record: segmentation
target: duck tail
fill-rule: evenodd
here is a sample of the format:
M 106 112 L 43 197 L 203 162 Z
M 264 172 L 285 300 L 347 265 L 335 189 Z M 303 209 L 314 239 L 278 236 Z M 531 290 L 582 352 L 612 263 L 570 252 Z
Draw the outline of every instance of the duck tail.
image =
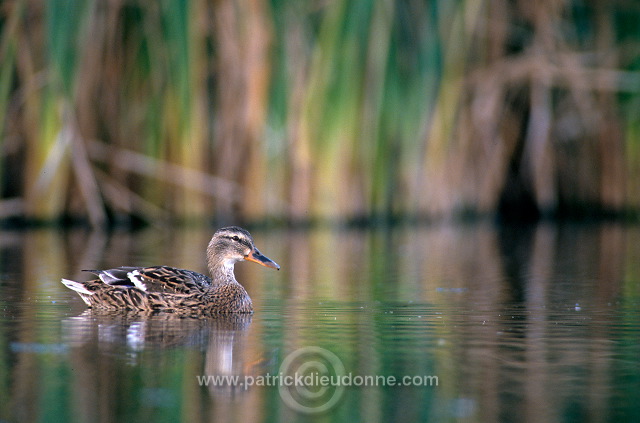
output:
M 91 305 L 89 298 L 95 293 L 88 290 L 83 283 L 70 280 L 62 278 L 62 283 L 70 289 L 76 291 L 87 305 Z

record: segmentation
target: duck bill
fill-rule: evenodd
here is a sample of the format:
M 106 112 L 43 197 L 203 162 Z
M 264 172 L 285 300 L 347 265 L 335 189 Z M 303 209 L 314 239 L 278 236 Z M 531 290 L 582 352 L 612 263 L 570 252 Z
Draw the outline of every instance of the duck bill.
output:
M 254 262 L 264 266 L 278 270 L 281 269 L 279 265 L 267 257 L 263 255 L 256 249 L 250 253 L 245 257 L 246 260 Z

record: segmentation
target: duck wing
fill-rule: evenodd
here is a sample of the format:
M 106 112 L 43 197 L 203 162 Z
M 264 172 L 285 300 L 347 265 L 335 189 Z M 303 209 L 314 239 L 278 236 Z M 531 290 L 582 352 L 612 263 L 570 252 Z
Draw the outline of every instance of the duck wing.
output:
M 206 276 L 193 271 L 166 266 L 138 267 L 123 266 L 121 267 L 103 270 L 85 270 L 87 271 L 96 274 L 103 283 L 124 288 L 137 288 L 148 293 L 152 292 L 178 294 L 188 294 L 202 291 L 211 286 L 211 280 Z

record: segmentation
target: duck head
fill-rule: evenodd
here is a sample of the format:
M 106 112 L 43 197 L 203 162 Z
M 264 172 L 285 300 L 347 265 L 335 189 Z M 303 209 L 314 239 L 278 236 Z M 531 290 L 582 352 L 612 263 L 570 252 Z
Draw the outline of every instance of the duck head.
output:
M 236 262 L 245 260 L 254 262 L 267 267 L 279 270 L 280 266 L 260 252 L 255 245 L 253 239 L 247 230 L 235 226 L 230 226 L 219 229 L 215 232 L 208 246 L 207 251 L 209 270 L 213 275 L 221 267 L 228 268 L 232 268 Z

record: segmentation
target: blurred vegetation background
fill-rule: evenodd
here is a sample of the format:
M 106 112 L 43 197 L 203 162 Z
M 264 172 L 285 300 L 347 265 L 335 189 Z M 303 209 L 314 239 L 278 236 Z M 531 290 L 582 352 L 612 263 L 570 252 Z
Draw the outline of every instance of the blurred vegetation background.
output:
M 4 0 L 0 2 L 0 216 L 6 222 L 81 220 L 93 225 L 212 218 L 222 221 L 364 221 L 383 219 L 423 219 L 481 215 L 526 219 L 544 216 L 617 214 L 636 217 L 640 206 L 640 3 L 632 0 L 486 0 L 253 0 L 249 1 L 161 0 Z

